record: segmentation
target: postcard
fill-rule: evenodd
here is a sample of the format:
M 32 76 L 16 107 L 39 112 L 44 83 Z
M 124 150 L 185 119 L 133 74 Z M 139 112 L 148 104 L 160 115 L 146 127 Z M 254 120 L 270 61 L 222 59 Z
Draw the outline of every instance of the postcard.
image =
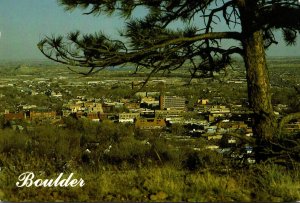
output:
M 300 140 L 300 0 L 149 0 L 2 0 L 0 11 L 0 201 L 7 202 L 230 202 L 266 201 L 271 202 L 300 202 L 299 150 Z

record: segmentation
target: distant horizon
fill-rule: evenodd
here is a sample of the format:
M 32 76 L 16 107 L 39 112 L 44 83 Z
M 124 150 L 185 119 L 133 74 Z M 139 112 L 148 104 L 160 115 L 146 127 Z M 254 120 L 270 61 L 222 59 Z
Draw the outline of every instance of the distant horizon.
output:
M 72 66 L 70 65 L 62 64 L 58 62 L 56 62 L 46 58 L 45 59 L 39 58 L 41 59 L 8 59 L 0 60 L 0 65 L 2 65 L 8 63 L 14 63 L 14 65 L 27 65 L 26 63 L 29 63 L 28 65 L 32 65 L 30 63 L 38 63 L 52 64 L 56 64 L 64 66 Z M 285 58 L 288 59 L 295 59 L 300 60 L 300 56 L 266 56 L 267 60 L 271 59 L 278 59 L 285 60 Z M 234 61 L 235 60 L 242 60 L 242 57 L 236 56 L 238 57 L 232 57 Z M 108 66 L 107 68 L 109 68 Z

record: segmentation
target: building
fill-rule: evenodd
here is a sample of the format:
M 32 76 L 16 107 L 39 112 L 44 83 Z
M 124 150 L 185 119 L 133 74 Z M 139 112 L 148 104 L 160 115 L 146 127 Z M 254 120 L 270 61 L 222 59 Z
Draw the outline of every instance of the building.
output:
M 225 106 L 221 105 L 214 105 L 216 106 L 211 106 L 210 111 L 211 114 L 224 114 L 229 113 L 231 112 L 229 108 Z
M 137 97 L 150 97 L 148 96 L 154 97 L 158 97 L 160 94 L 160 92 L 136 92 L 135 95 Z
M 129 103 L 125 103 L 124 106 L 131 111 L 135 111 L 139 109 L 140 107 L 140 103 L 136 102 L 131 102 Z
M 4 115 L 4 117 L 5 121 L 20 120 L 24 120 L 26 115 L 22 112 L 18 113 L 12 113 L 6 112 Z
M 161 95 L 160 98 L 159 105 L 160 103 L 160 108 L 161 110 L 168 109 L 185 109 L 186 107 L 186 99 L 182 97 L 175 96 L 171 96 Z
M 146 96 L 148 97 L 143 97 L 141 100 L 141 107 L 146 108 L 152 108 L 158 106 L 159 106 L 159 102 L 157 99 L 156 101 L 154 97 Z
M 249 128 L 247 124 L 246 124 L 242 121 L 232 121 L 228 122 L 220 122 L 217 124 L 218 128 L 229 129 L 230 131 L 234 131 L 238 129 L 244 129 L 247 133 L 251 133 L 251 131 L 247 129 L 249 129 Z
M 144 129 L 160 129 L 166 127 L 166 123 L 164 119 L 154 118 L 138 118 L 135 123 L 135 127 L 137 128 Z
M 118 115 L 114 113 L 99 113 L 99 117 L 100 121 L 108 120 L 117 121 L 117 119 Z
M 166 118 L 181 117 L 183 115 L 184 111 L 179 109 L 180 110 L 175 109 L 171 109 L 169 110 L 155 110 L 155 117 L 160 118 Z
M 119 120 L 117 121 L 122 122 L 127 122 L 134 123 L 134 120 L 140 117 L 140 113 L 119 113 L 118 118 L 119 116 Z
M 30 120 L 39 120 L 52 119 L 56 119 L 57 117 L 57 113 L 54 111 L 51 111 L 47 112 L 29 112 L 29 116 Z
M 101 105 L 101 103 L 87 102 L 85 103 L 84 104 L 84 105 L 89 113 L 96 113 L 100 112 L 98 113 L 103 113 L 102 103 Z
M 209 114 L 209 122 L 211 122 L 215 121 L 215 119 L 224 117 L 230 114 L 231 113 L 230 109 L 225 106 L 219 105 L 215 106 L 210 106 L 210 109 L 208 110 Z
M 207 105 L 209 102 L 209 100 L 207 99 L 198 99 L 198 104 L 203 105 Z
M 115 108 L 115 105 L 113 104 L 104 103 L 103 102 L 102 107 L 104 113 L 108 113 L 112 112 Z
M 65 110 L 70 110 L 71 113 L 83 112 L 90 113 L 99 113 L 97 112 L 103 113 L 103 111 L 102 104 L 100 103 L 92 102 L 88 102 L 78 101 L 75 103 L 69 103 L 65 105 L 64 104 Z
M 100 121 L 100 117 L 99 113 L 88 113 L 87 116 L 87 118 L 91 120 L 96 122 Z

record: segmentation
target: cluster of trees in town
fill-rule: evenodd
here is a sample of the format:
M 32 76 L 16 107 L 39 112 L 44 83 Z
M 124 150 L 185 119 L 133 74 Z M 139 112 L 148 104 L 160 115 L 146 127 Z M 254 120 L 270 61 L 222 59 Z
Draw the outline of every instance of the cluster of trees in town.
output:
M 179 154 L 187 153 L 188 151 L 172 152 L 171 148 L 168 148 L 166 139 L 160 136 L 161 130 L 150 131 L 146 131 L 135 129 L 133 125 L 127 124 L 118 124 L 108 120 L 98 123 L 93 122 L 85 119 L 76 119 L 70 116 L 63 119 L 66 127 L 50 126 L 28 126 L 21 130 L 13 130 L 2 125 L 0 142 L 1 142 L 0 153 L 2 157 L 6 157 L 8 162 L 4 164 L 7 167 L 17 166 L 19 161 L 20 170 L 24 170 L 26 160 L 18 160 L 21 158 L 27 159 L 29 157 L 36 159 L 44 157 L 52 167 L 46 169 L 51 173 L 67 170 L 71 171 L 76 168 L 67 168 L 67 163 L 73 160 L 75 164 L 73 167 L 85 167 L 89 170 L 101 170 L 103 166 L 110 165 L 120 167 L 125 165 L 129 168 L 136 168 L 148 165 L 160 165 L 168 163 L 176 163 L 179 168 L 182 167 L 194 168 L 197 166 L 182 166 L 183 162 L 184 156 Z M 174 134 L 183 132 L 174 127 Z

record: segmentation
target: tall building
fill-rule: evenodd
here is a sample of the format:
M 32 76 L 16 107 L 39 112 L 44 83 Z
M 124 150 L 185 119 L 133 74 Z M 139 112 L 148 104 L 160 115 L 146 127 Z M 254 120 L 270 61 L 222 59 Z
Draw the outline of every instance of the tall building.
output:
M 175 96 L 171 96 L 161 95 L 159 105 L 160 103 L 160 108 L 161 110 L 168 109 L 185 109 L 186 107 L 186 99 L 182 97 Z

